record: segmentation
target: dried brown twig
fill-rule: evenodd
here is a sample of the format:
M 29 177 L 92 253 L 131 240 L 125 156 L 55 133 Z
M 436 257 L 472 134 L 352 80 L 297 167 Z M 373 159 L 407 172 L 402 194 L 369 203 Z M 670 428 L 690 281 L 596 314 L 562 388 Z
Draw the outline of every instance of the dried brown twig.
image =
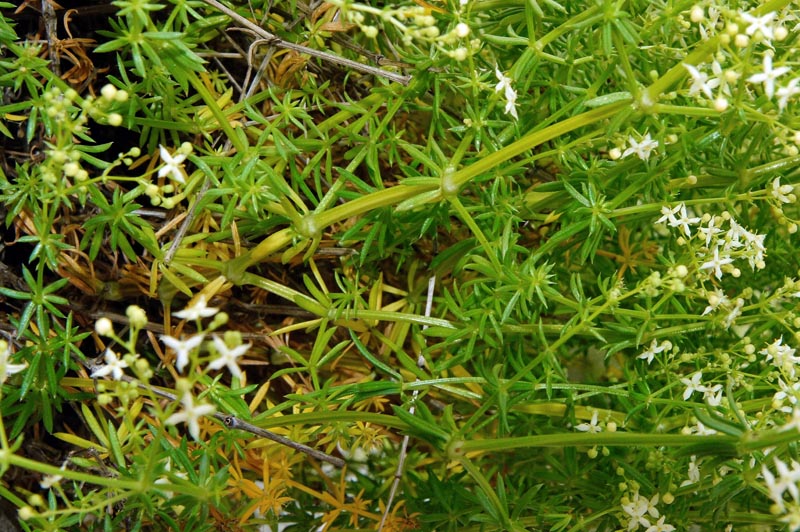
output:
M 365 73 L 382 77 L 407 86 L 412 76 L 399 74 L 379 68 L 363 64 L 331 53 L 318 50 L 284 40 L 248 20 L 216 0 L 203 0 L 209 5 L 217 9 L 239 24 L 249 29 L 274 46 L 288 49 L 311 56 Z
M 236 416 L 216 411 L 212 416 L 229 429 L 241 430 L 286 446 L 306 454 L 312 457 L 340 468 L 344 467 L 346 463 L 342 459 L 323 452 L 270 431 L 261 428 L 242 420 Z M 136 382 L 137 386 L 150 392 L 157 396 L 167 399 L 173 402 L 178 402 L 179 398 L 175 395 L 159 388 L 135 381 L 129 377 L 123 375 L 121 379 L 130 382 Z M 104 366 L 94 361 L 79 361 L 91 374 Z

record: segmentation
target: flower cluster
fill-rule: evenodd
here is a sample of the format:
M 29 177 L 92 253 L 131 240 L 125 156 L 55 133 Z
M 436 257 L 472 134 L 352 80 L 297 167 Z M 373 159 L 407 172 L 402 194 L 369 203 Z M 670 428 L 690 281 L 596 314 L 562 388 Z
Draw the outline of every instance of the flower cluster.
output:
M 234 333 L 223 336 L 213 335 L 209 349 L 211 356 L 206 365 L 207 370 L 218 370 L 226 367 L 233 377 L 242 379 L 243 375 L 237 360 L 246 353 L 251 345 L 242 343 L 239 336 Z M 199 439 L 199 418 L 215 413 L 215 408 L 205 403 L 196 403 L 190 391 L 191 385 L 187 379 L 179 379 L 178 386 L 183 392 L 179 395 L 183 409 L 166 419 L 165 424 L 170 425 L 185 422 L 193 438 Z M 125 370 L 135 365 L 138 372 L 143 373 L 147 368 L 138 362 L 147 362 L 137 357 L 135 353 L 130 353 L 120 357 L 114 350 L 107 348 L 104 354 L 104 363 L 93 370 L 91 377 L 96 378 L 109 376 L 118 381 L 125 379 Z M 197 363 L 197 356 L 206 334 L 201 332 L 184 339 L 165 335 L 160 338 L 165 346 L 174 352 L 176 369 L 182 373 L 190 363 Z M 208 306 L 205 297 L 201 295 L 190 306 L 174 314 L 178 318 L 197 321 L 218 315 L 219 309 Z M 144 311 L 138 307 L 133 306 L 128 309 L 127 314 L 133 328 L 142 328 L 147 321 Z M 115 334 L 111 322 L 106 318 L 100 318 L 94 327 L 97 333 L 123 343 Z M 216 319 L 209 328 L 213 328 L 225 322 L 227 318 Z M 19 372 L 17 365 L 5 366 Z M 0 357 L 0 370 L 5 362 Z
M 631 532 L 645 526 L 645 532 L 671 532 L 675 530 L 675 526 L 665 523 L 665 516 L 661 516 L 659 511 L 656 506 L 659 501 L 659 493 L 648 499 L 640 495 L 638 491 L 635 491 L 632 496 L 627 496 L 623 497 L 621 506 L 624 513 L 624 518 L 627 519 L 627 530 Z M 651 519 L 659 519 L 656 521 L 651 521 Z
M 463 61 L 472 53 L 480 48 L 482 43 L 479 39 L 468 39 L 472 32 L 468 24 L 462 21 L 458 22 L 447 32 L 442 33 L 437 24 L 437 19 L 432 15 L 431 10 L 421 5 L 392 7 L 387 6 L 375 7 L 345 0 L 332 0 L 328 3 L 338 8 L 346 21 L 350 24 L 356 25 L 366 37 L 373 39 L 377 38 L 382 29 L 368 19 L 377 19 L 398 31 L 401 36 L 404 45 L 409 45 L 414 41 L 430 43 L 448 56 L 458 61 Z M 459 6 L 463 6 L 467 3 L 462 0 Z M 456 48 L 446 48 L 454 44 Z
M 88 180 L 90 175 L 81 162 L 89 158 L 74 139 L 86 133 L 90 119 L 115 127 L 122 125 L 123 116 L 110 110 L 128 100 L 128 93 L 109 84 L 102 87 L 100 97 L 89 96 L 82 99 L 76 90 L 70 89 L 63 91 L 57 87 L 52 87 L 42 95 L 43 114 L 51 124 L 50 128 L 54 133 L 47 144 L 45 161 L 39 168 L 43 181 L 54 184 L 64 179 L 76 183 L 82 183 Z
M 699 252 L 699 259 L 703 261 L 699 267 L 700 270 L 708 270 L 718 279 L 722 278 L 723 272 L 731 273 L 735 278 L 740 275 L 739 269 L 731 265 L 737 258 L 746 258 L 752 269 L 764 269 L 766 249 L 764 243 L 766 235 L 753 233 L 741 225 L 727 212 L 720 216 L 704 215 L 702 218 L 688 215 L 685 204 L 681 203 L 673 207 L 663 206 L 661 210 L 662 216 L 655 223 L 665 223 L 672 228 L 678 228 L 685 238 L 692 238 L 692 227 L 699 225 L 697 235 L 703 246 Z M 722 228 L 727 223 L 727 229 Z
M 718 61 L 714 60 L 711 64 L 711 72 L 714 76 L 710 77 L 705 71 L 705 65 L 702 64 L 695 66 L 687 64 L 683 64 L 684 68 L 688 71 L 691 77 L 692 83 L 689 89 L 689 95 L 694 96 L 702 93 L 704 95 L 713 102 L 713 108 L 719 112 L 726 110 L 729 104 L 727 97 L 731 95 L 730 86 L 735 84 L 741 74 L 732 69 L 724 70 Z M 718 95 L 714 97 L 712 90 L 719 87 Z
M 781 337 L 765 348 L 759 351 L 759 354 L 765 355 L 766 361 L 772 363 L 778 370 L 783 372 L 787 377 L 793 380 L 796 378 L 796 366 L 800 361 L 800 357 L 795 356 L 795 349 L 783 344 L 783 337 Z
M 783 86 L 777 87 L 777 80 L 792 71 L 790 67 L 785 65 L 776 67 L 773 64 L 773 41 L 783 41 L 788 35 L 788 30 L 776 22 L 777 13 L 773 11 L 760 16 L 741 11 L 724 25 L 724 29 L 720 36 L 722 45 L 730 43 L 741 49 L 753 45 L 764 45 L 768 49 L 762 55 L 760 71 L 747 77 L 746 81 L 751 84 L 761 85 L 765 96 L 771 101 L 777 95 L 779 111 L 783 111 L 787 106 L 800 92 L 800 78 L 793 78 Z M 714 109 L 721 113 L 728 108 L 731 95 L 730 87 L 735 85 L 741 75 L 736 66 L 725 69 L 720 63 L 726 54 L 721 50 L 710 64 L 710 75 L 705 65 L 683 65 L 691 77 L 691 84 L 688 92 L 689 96 L 703 95 L 711 101 Z M 714 8 L 709 8 L 708 18 L 700 6 L 695 6 L 692 10 L 690 17 L 693 22 L 697 23 L 704 39 L 708 39 L 711 33 L 717 30 L 720 20 L 720 11 Z M 716 97 L 713 93 L 714 89 L 718 89 Z

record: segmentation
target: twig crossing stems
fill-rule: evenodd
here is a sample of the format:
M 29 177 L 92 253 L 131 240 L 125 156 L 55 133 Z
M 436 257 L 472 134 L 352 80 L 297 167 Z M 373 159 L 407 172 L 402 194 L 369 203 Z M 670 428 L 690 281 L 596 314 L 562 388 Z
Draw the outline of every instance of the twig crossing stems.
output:
M 271 45 L 292 50 L 343 66 L 369 74 L 373 74 L 404 85 L 408 85 L 412 76 L 398 74 L 393 72 L 363 64 L 337 55 L 307 47 L 284 40 L 246 19 L 216 0 L 203 0 L 209 5 L 217 9 L 238 23 L 252 31 L 267 41 Z
M 215 412 L 212 417 L 220 421 L 229 429 L 236 429 L 245 431 L 257 436 L 265 438 L 304 453 L 319 460 L 340 468 L 345 466 L 344 460 L 328 454 L 270 431 L 261 428 L 242 420 L 236 416 L 219 412 Z M 135 383 L 141 388 L 147 390 L 156 395 L 177 403 L 180 399 L 174 394 L 140 382 Z M 83 365 L 92 373 L 104 366 L 101 364 L 97 364 L 92 361 L 82 361 Z M 136 382 L 131 378 L 123 375 L 122 380 L 129 382 Z
M 391 507 L 403 472 L 410 438 L 406 434 L 402 441 L 397 467 L 384 512 L 377 531 L 382 531 L 390 512 Z M 432 311 L 433 296 L 435 288 L 436 276 L 429 277 L 425 316 L 429 318 Z M 419 389 L 415 389 L 412 395 L 411 405 L 408 411 L 413 415 L 415 412 L 415 402 L 419 394 Z M 422 369 L 425 365 L 425 360 L 421 353 L 417 360 L 417 366 Z M 423 330 L 428 326 L 423 325 Z

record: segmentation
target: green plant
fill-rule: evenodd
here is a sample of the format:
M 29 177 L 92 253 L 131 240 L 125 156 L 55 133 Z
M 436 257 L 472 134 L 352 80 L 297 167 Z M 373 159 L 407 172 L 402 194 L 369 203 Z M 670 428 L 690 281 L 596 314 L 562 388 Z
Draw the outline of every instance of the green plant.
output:
M 517 2 L 502 0 L 379 3 L 335 0 L 316 7 L 253 1 L 242 7 L 195 0 L 120 1 L 91 56 L 108 60 L 110 71 L 76 90 L 54 72 L 43 47 L 19 40 L 6 13 L 1 25 L 0 84 L 18 95 L 0 108 L 25 133 L 16 140 L 9 125 L 0 130 L 12 142 L 42 146 L 41 155 L 4 167 L 0 198 L 27 266 L 16 268 L 14 286 L 2 288 L 11 335 L 0 359 L 3 380 L 0 471 L 23 470 L 25 482 L 13 488 L 3 477 L 0 493 L 19 508 L 26 529 L 114 528 L 133 521 L 143 528 L 210 530 L 294 524 L 297 529 L 552 530 L 800 530 L 796 447 L 798 419 L 796 232 L 798 147 L 795 13 L 790 2 Z M 47 433 L 62 447 L 58 460 L 39 459 L 22 444 Z M 226 31 L 231 20 L 248 31 Z M 56 415 L 74 411 L 77 423 Z

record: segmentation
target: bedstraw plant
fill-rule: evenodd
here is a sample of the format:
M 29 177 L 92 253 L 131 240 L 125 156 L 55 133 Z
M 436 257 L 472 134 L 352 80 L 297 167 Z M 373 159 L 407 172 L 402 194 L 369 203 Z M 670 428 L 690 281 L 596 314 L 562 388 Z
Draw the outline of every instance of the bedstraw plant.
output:
M 497 0 L 297 1 L 117 0 L 104 7 L 66 9 L 47 0 L 0 5 L 3 248 L 0 252 L 0 492 L 23 530 L 368 530 L 733 531 L 800 530 L 800 337 L 797 191 L 800 145 L 797 4 L 788 0 L 613 1 Z

